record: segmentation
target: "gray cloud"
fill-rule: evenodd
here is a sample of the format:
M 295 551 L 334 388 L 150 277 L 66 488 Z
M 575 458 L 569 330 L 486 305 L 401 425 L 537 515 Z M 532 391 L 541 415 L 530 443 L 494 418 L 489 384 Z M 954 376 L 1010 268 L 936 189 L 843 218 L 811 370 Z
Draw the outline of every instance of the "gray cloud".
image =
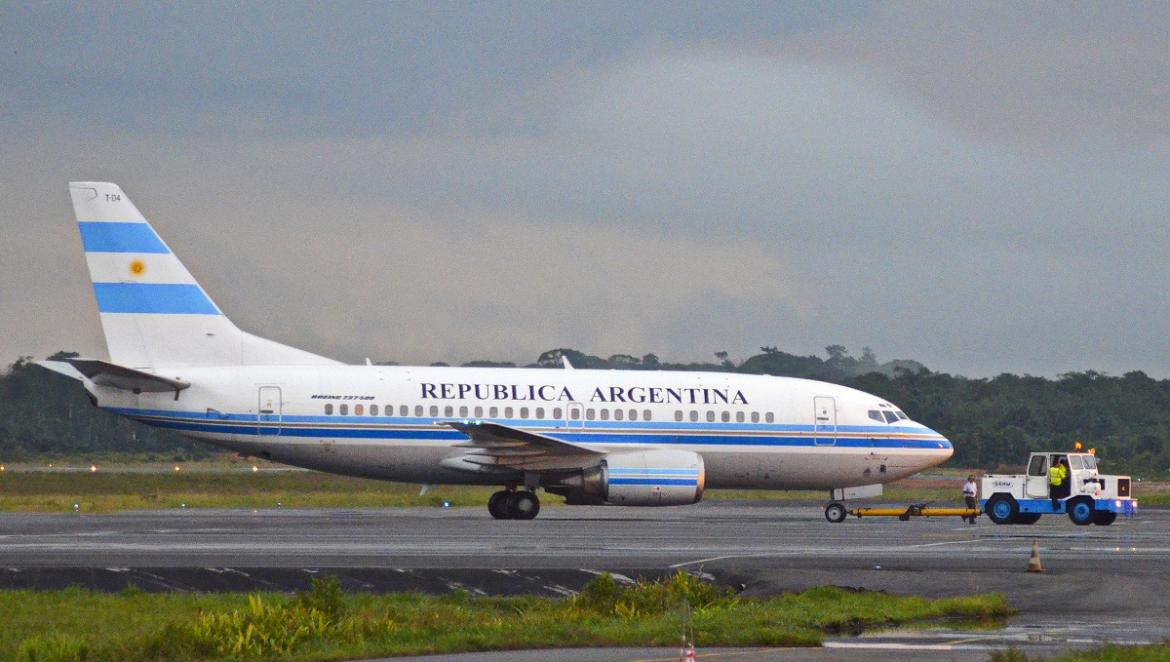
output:
M 1098 33 L 1087 19 L 1050 21 L 941 5 L 907 5 L 827 15 L 815 7 L 742 9 L 768 15 L 697 18 L 704 6 L 686 6 L 680 17 L 633 9 L 614 18 L 575 4 L 538 11 L 512 4 L 462 14 L 398 5 L 341 5 L 324 28 L 317 4 L 269 16 L 268 6 L 124 10 L 103 23 L 104 7 L 17 8 L 0 35 L 19 52 L 0 71 L 19 84 L 0 126 L 6 158 L 0 166 L 0 230 L 11 239 L 0 266 L 5 324 L 0 350 L 12 356 L 74 346 L 92 354 L 102 348 L 63 184 L 70 177 L 120 181 L 231 317 L 248 329 L 341 358 L 530 360 L 541 350 L 566 344 L 601 353 L 650 351 L 681 359 L 702 358 L 719 348 L 744 356 L 764 344 L 811 353 L 831 342 L 873 346 L 882 358 L 915 357 L 936 368 L 983 376 L 1004 370 L 1049 374 L 1071 369 L 1170 371 L 1164 315 L 1168 303 L 1166 145 L 1154 93 L 1160 76 L 1130 69 L 1158 64 L 1130 54 L 1095 59 L 1070 33 L 1158 57 L 1146 16 L 1120 37 L 1111 18 Z M 1113 86 L 1081 98 L 1036 67 L 1012 67 L 1050 50 Z M 1045 132 L 1018 118 L 1020 103 L 1046 112 Z M 123 40 L 65 38 L 90 23 Z M 992 88 L 1017 90 L 1023 98 L 1003 105 L 984 98 Z M 1152 120 L 1127 125 L 1119 120 L 1144 103 Z M 1119 114 L 1091 112 L 1111 103 Z

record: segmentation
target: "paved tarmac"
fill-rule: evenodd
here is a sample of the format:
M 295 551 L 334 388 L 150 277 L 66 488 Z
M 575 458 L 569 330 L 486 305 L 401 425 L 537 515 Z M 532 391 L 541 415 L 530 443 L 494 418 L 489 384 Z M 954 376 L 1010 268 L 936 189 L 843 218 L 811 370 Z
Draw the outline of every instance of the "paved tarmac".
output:
M 131 582 L 146 590 L 296 590 L 321 571 L 340 575 L 347 587 L 373 591 L 462 589 L 485 594 L 533 593 L 559 596 L 574 591 L 600 570 L 653 577 L 683 568 L 734 586 L 747 595 L 764 595 L 828 584 L 934 597 L 1000 591 L 1022 614 L 991 638 L 947 631 L 901 634 L 893 639 L 843 638 L 837 646 L 866 645 L 866 656 L 905 657 L 946 644 L 958 659 L 1011 644 L 1051 651 L 1103 641 L 1158 641 L 1170 637 L 1170 576 L 1170 511 L 1148 509 L 1108 527 L 1072 525 L 1065 517 L 1046 517 L 1033 526 L 996 526 L 983 518 L 974 526 L 947 519 L 851 518 L 840 524 L 826 523 L 818 505 L 714 501 L 689 507 L 654 509 L 588 507 L 548 508 L 534 521 L 495 521 L 481 508 L 356 510 L 173 510 L 100 515 L 0 514 L 0 587 L 54 587 L 72 582 L 112 590 Z M 1037 540 L 1046 574 L 1025 573 L 1032 541 Z M 603 659 L 650 659 L 662 651 L 632 651 L 630 656 Z M 813 659 L 834 659 L 829 650 L 806 653 Z

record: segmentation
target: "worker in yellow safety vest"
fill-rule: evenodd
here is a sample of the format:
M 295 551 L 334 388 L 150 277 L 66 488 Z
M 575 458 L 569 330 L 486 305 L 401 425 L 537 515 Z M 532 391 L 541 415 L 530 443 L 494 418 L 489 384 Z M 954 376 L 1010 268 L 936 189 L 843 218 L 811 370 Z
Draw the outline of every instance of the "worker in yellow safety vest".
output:
M 1061 487 L 1067 476 L 1067 471 L 1061 463 L 1055 461 L 1048 470 L 1048 475 L 1050 494 L 1053 509 L 1058 509 L 1061 492 Z

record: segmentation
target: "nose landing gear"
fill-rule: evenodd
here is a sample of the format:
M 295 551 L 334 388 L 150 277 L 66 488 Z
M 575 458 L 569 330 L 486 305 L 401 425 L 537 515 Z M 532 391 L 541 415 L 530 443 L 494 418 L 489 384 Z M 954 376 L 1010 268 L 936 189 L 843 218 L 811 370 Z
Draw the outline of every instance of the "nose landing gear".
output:
M 514 519 L 529 520 L 535 518 L 540 510 L 539 500 L 534 492 L 526 490 L 518 491 L 514 490 L 503 490 L 493 493 L 488 502 L 488 509 L 493 518 L 500 519 Z

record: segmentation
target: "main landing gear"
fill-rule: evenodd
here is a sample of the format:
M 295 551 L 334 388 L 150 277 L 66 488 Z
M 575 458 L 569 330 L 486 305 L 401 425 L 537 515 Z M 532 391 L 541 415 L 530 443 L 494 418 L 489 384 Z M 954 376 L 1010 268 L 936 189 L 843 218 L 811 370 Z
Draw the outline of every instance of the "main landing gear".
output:
M 488 510 L 495 519 L 514 519 L 529 520 L 535 518 L 540 510 L 540 503 L 535 493 L 527 490 L 503 490 L 493 493 L 488 502 Z

